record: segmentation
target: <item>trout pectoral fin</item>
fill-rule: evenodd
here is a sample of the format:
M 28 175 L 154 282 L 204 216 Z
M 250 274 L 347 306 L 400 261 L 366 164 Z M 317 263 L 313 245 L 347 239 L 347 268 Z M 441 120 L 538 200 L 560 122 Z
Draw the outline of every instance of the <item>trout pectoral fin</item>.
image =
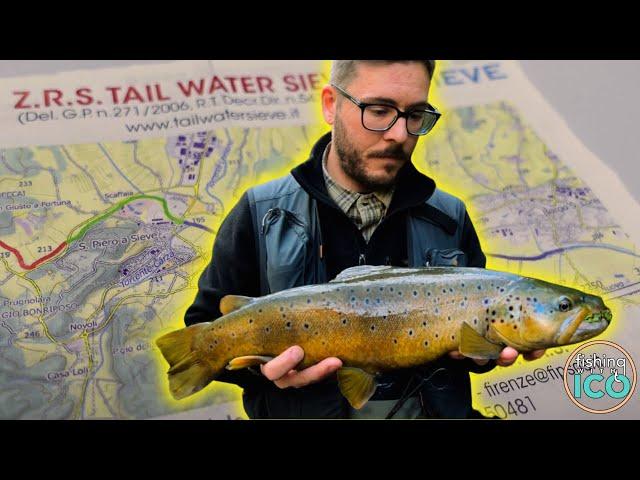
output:
M 252 302 L 254 299 L 251 297 L 236 295 L 225 295 L 221 300 L 219 306 L 221 313 L 225 315 L 246 305 Z
M 489 341 L 468 324 L 464 321 L 461 328 L 461 339 L 459 347 L 459 351 L 465 356 L 476 359 L 497 359 L 504 346 Z
M 375 392 L 376 386 L 375 380 L 373 375 L 359 368 L 347 367 L 343 367 L 338 370 L 337 375 L 340 390 L 343 395 L 349 402 L 353 408 L 358 409 L 362 408 Z
M 245 368 L 257 365 L 267 363 L 275 357 L 254 355 L 250 355 L 248 356 L 236 357 L 230 361 L 226 367 L 227 370 L 236 370 Z

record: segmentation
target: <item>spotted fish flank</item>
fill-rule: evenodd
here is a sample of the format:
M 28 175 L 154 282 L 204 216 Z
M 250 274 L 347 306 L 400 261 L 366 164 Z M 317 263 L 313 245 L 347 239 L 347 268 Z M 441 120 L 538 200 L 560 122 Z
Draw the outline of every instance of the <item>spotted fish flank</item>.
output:
M 445 267 L 408 268 L 361 266 L 347 269 L 327 284 L 300 287 L 257 298 L 230 295 L 222 298 L 220 308 L 224 315 L 213 322 L 197 324 L 162 336 L 155 342 L 170 365 L 168 373 L 171 393 L 178 400 L 199 391 L 216 378 L 223 369 L 238 369 L 266 362 L 293 345 L 300 345 L 306 354 L 299 368 L 305 368 L 331 356 L 341 358 L 344 367 L 338 371 L 338 381 L 343 394 L 355 408 L 361 408 L 375 392 L 375 377 L 378 373 L 430 363 L 450 351 L 459 350 L 466 356 L 478 359 L 495 359 L 506 345 L 525 351 L 575 343 L 596 336 L 608 326 L 612 314 L 600 298 L 577 290 L 531 278 L 486 269 Z

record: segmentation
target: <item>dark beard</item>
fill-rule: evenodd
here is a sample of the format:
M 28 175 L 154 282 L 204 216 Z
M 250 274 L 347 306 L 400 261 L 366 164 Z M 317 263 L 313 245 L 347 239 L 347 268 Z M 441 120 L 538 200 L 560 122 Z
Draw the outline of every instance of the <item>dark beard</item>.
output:
M 360 154 L 351 143 L 348 139 L 342 123 L 339 118 L 336 118 L 333 135 L 332 143 L 332 147 L 335 147 L 343 172 L 352 179 L 357 182 L 365 188 L 367 192 L 377 191 L 378 192 L 387 192 L 391 190 L 395 184 L 397 179 L 397 175 L 388 180 L 373 178 L 366 173 L 363 160 Z M 390 157 L 407 162 L 411 159 L 403 152 L 402 145 L 398 144 L 382 152 L 375 152 L 368 157 L 373 158 L 383 158 Z M 392 166 L 385 167 L 387 173 L 391 174 L 393 170 Z

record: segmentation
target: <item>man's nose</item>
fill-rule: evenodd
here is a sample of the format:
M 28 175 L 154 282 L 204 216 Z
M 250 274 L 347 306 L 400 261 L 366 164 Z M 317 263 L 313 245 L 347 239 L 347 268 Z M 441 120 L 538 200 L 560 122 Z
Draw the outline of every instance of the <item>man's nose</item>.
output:
M 408 135 L 406 124 L 406 118 L 398 118 L 392 127 L 384 133 L 384 138 L 387 140 L 392 140 L 398 143 L 402 143 L 407 140 L 409 133 Z

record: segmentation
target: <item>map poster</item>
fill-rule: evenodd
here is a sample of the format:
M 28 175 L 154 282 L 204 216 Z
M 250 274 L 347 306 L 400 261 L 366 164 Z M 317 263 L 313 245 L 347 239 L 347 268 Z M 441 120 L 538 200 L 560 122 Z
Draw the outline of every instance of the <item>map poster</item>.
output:
M 328 79 L 328 61 L 231 61 L 195 61 L 83 71 L 0 80 L 0 412 L 0 419 L 52 419 L 245 418 L 238 386 L 216 383 L 186 400 L 174 401 L 168 391 L 165 363 L 154 343 L 157 336 L 184 326 L 183 315 L 196 294 L 198 277 L 210 259 L 213 242 L 221 221 L 248 187 L 283 175 L 306 158 L 315 140 L 328 130 L 319 113 L 319 92 Z M 640 209 L 611 170 L 583 146 L 525 77 L 517 62 L 505 61 L 440 62 L 433 81 L 431 101 L 444 113 L 441 122 L 420 144 L 412 159 L 419 169 L 466 202 L 488 258 L 488 267 L 574 286 L 602 296 L 614 312 L 614 322 L 602 337 L 624 346 L 633 358 L 639 358 L 638 306 L 640 290 L 640 257 L 636 249 Z M 574 405 L 563 387 L 562 368 L 573 347 L 550 349 L 542 359 L 472 376 L 474 407 L 485 415 L 511 419 L 550 418 L 595 418 Z M 639 418 L 637 397 L 614 413 L 594 417 Z
M 439 184 L 464 200 L 476 227 L 487 259 L 487 268 L 512 272 L 576 288 L 601 296 L 613 313 L 613 321 L 606 331 L 596 338 L 614 342 L 624 348 L 634 360 L 640 358 L 639 302 L 640 298 L 640 255 L 638 251 L 640 208 L 616 174 L 586 148 L 528 80 L 517 62 L 496 61 L 446 62 L 435 80 L 435 91 L 449 115 L 439 130 L 423 144 L 425 152 L 421 156 L 426 173 L 433 176 Z M 563 375 L 565 363 L 576 345 L 548 350 L 544 358 L 531 362 L 518 360 L 516 365 L 506 368 L 498 367 L 485 375 L 472 375 L 474 406 L 485 415 L 511 419 L 640 418 L 640 405 L 636 392 L 624 407 L 603 416 L 579 409 L 566 392 Z

